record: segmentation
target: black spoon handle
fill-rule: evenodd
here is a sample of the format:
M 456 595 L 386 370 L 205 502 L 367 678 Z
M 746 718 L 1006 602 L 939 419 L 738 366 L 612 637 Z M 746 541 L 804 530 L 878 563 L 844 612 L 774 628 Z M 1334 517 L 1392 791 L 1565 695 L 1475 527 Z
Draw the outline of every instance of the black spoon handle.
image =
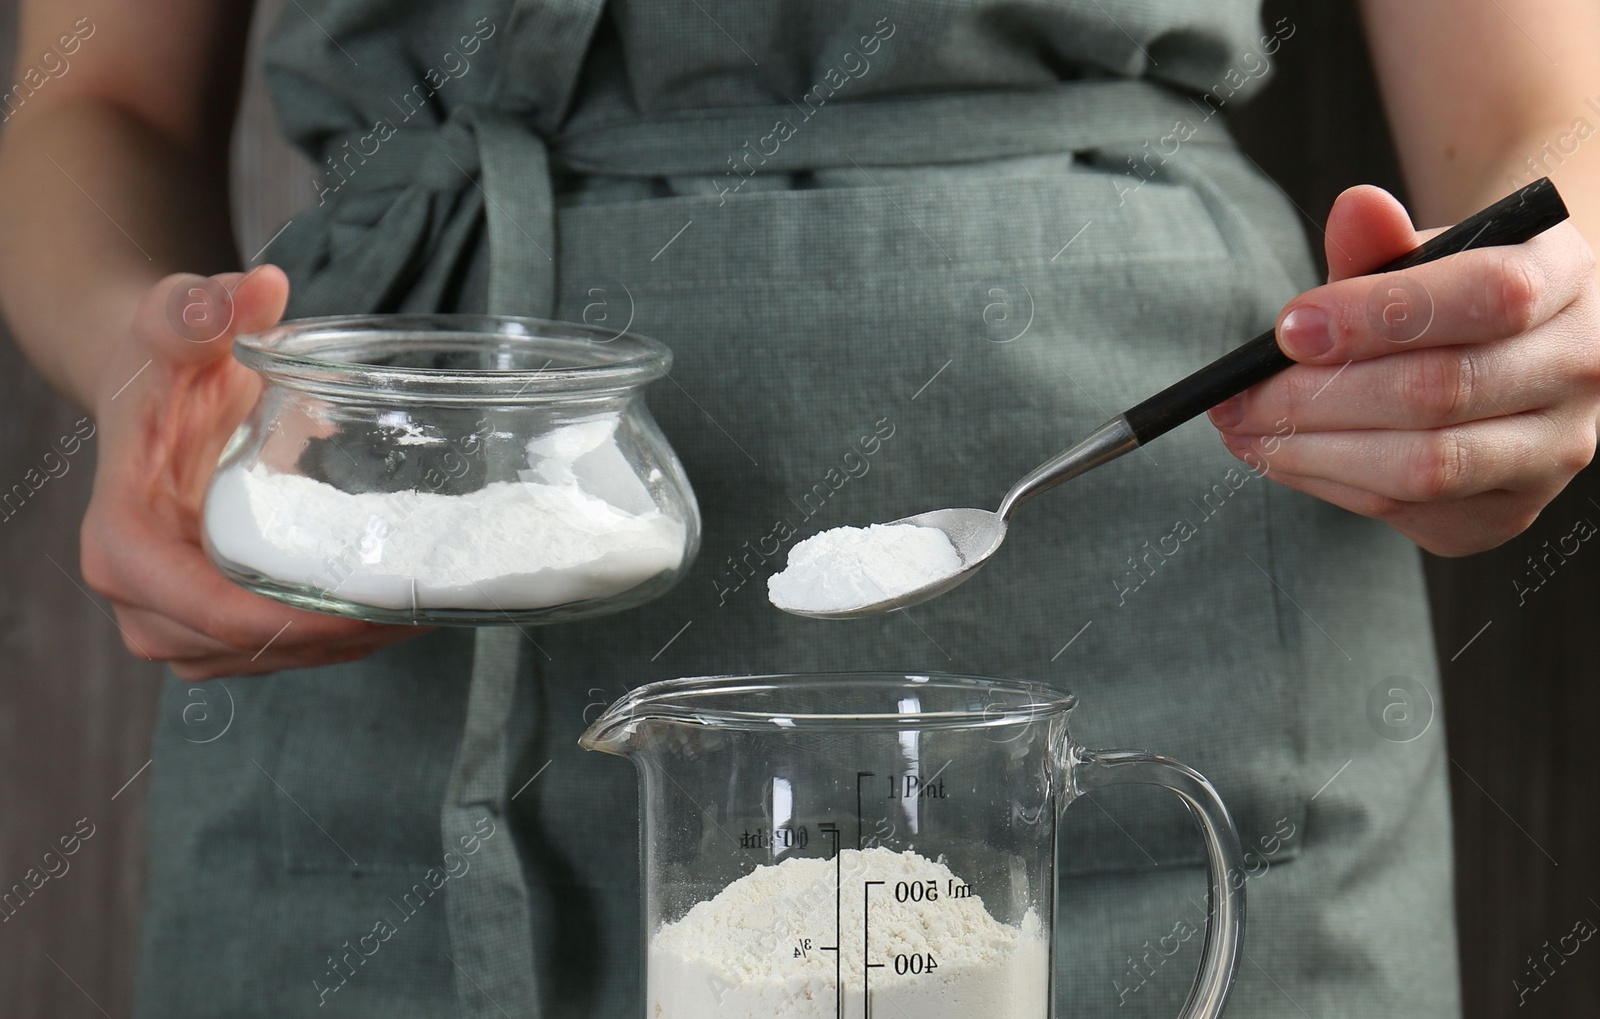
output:
M 1273 331 L 1269 330 L 1132 408 L 1123 414 L 1139 444 L 1144 444 L 1296 363 L 1280 350 Z M 1488 207 L 1368 275 L 1400 271 L 1470 249 L 1519 244 L 1532 239 L 1570 216 L 1553 182 L 1547 176 Z

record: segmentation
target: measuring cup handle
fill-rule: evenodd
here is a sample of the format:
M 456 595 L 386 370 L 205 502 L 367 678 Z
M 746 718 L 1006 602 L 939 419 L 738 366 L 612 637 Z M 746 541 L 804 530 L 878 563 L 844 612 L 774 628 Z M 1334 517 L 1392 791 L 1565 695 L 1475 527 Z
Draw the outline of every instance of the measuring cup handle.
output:
M 1073 784 L 1079 794 L 1118 784 L 1143 784 L 1163 786 L 1181 798 L 1199 823 L 1206 845 L 1209 882 L 1207 922 L 1200 969 L 1178 1019 L 1215 1019 L 1222 1014 L 1237 972 L 1242 945 L 1245 905 L 1242 880 L 1236 888 L 1232 877 L 1243 873 L 1242 853 L 1236 829 L 1222 800 L 1206 778 L 1188 766 L 1153 753 L 1126 750 L 1090 751 L 1079 749 L 1074 753 Z

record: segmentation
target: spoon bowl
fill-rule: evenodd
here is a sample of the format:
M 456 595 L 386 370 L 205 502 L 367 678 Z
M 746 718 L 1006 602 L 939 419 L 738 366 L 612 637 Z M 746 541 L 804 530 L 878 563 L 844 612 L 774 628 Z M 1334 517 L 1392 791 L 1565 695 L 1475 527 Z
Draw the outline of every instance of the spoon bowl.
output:
M 910 525 L 932 528 L 942 531 L 954 547 L 962 563 L 960 570 L 898 596 L 839 610 L 820 611 L 783 608 L 791 614 L 816 619 L 847 619 L 867 617 L 916 605 L 944 594 L 966 581 L 998 550 L 1006 534 L 1007 522 L 996 512 L 973 508 L 946 508 L 891 521 L 890 525 Z

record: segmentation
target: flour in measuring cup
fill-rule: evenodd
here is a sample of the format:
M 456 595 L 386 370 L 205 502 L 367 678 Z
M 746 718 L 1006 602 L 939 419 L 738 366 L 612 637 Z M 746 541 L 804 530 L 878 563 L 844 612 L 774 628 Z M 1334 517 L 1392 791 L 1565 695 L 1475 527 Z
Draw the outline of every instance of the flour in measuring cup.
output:
M 864 528 L 840 527 L 818 533 L 797 544 L 790 552 L 785 570 L 768 579 L 769 601 L 782 610 L 804 612 L 839 612 L 888 600 L 959 573 L 964 564 L 946 534 L 940 529 L 909 524 L 874 524 Z
M 833 1019 L 837 1015 L 835 954 L 818 947 L 839 944 L 837 972 L 844 985 L 843 1016 L 854 1017 L 865 1013 L 864 992 L 870 990 L 872 1015 L 921 1019 L 1041 1019 L 1048 1014 L 1049 945 L 1036 915 L 1030 910 L 1019 927 L 994 920 L 977 895 L 952 894 L 966 885 L 945 865 L 916 854 L 878 847 L 862 851 L 844 850 L 839 860 L 794 857 L 774 866 L 761 866 L 654 933 L 648 949 L 647 1014 L 652 1019 Z M 843 893 L 835 898 L 836 874 L 842 874 Z M 926 898 L 930 881 L 939 898 Z
M 310 477 L 271 471 L 262 465 L 231 468 L 216 477 L 205 504 L 205 527 L 212 549 L 230 562 L 281 582 L 323 591 L 353 603 L 391 609 L 453 608 L 491 611 L 541 608 L 618 594 L 682 563 L 686 535 L 684 524 L 655 508 L 642 482 L 632 474 L 611 438 L 614 421 L 575 424 L 529 442 L 530 467 L 518 481 L 498 481 L 462 495 L 416 490 L 351 493 Z

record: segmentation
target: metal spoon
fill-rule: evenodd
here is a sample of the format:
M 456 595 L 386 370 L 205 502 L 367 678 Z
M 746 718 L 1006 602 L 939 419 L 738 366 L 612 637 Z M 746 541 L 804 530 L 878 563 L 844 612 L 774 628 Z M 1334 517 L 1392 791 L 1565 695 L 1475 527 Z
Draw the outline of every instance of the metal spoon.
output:
M 939 509 L 890 522 L 935 528 L 944 532 L 961 558 L 961 569 L 901 595 L 841 610 L 809 611 L 785 608 L 791 614 L 822 619 L 858 618 L 909 607 L 942 595 L 969 579 L 1000 547 L 1015 509 L 1038 494 L 1127 453 L 1294 364 L 1279 348 L 1271 329 L 1104 424 L 1076 444 L 1028 473 L 1007 492 L 997 511 L 968 508 Z M 1371 273 L 1398 272 L 1466 250 L 1523 243 L 1568 218 L 1568 212 L 1552 181 L 1547 176 L 1494 204 Z

